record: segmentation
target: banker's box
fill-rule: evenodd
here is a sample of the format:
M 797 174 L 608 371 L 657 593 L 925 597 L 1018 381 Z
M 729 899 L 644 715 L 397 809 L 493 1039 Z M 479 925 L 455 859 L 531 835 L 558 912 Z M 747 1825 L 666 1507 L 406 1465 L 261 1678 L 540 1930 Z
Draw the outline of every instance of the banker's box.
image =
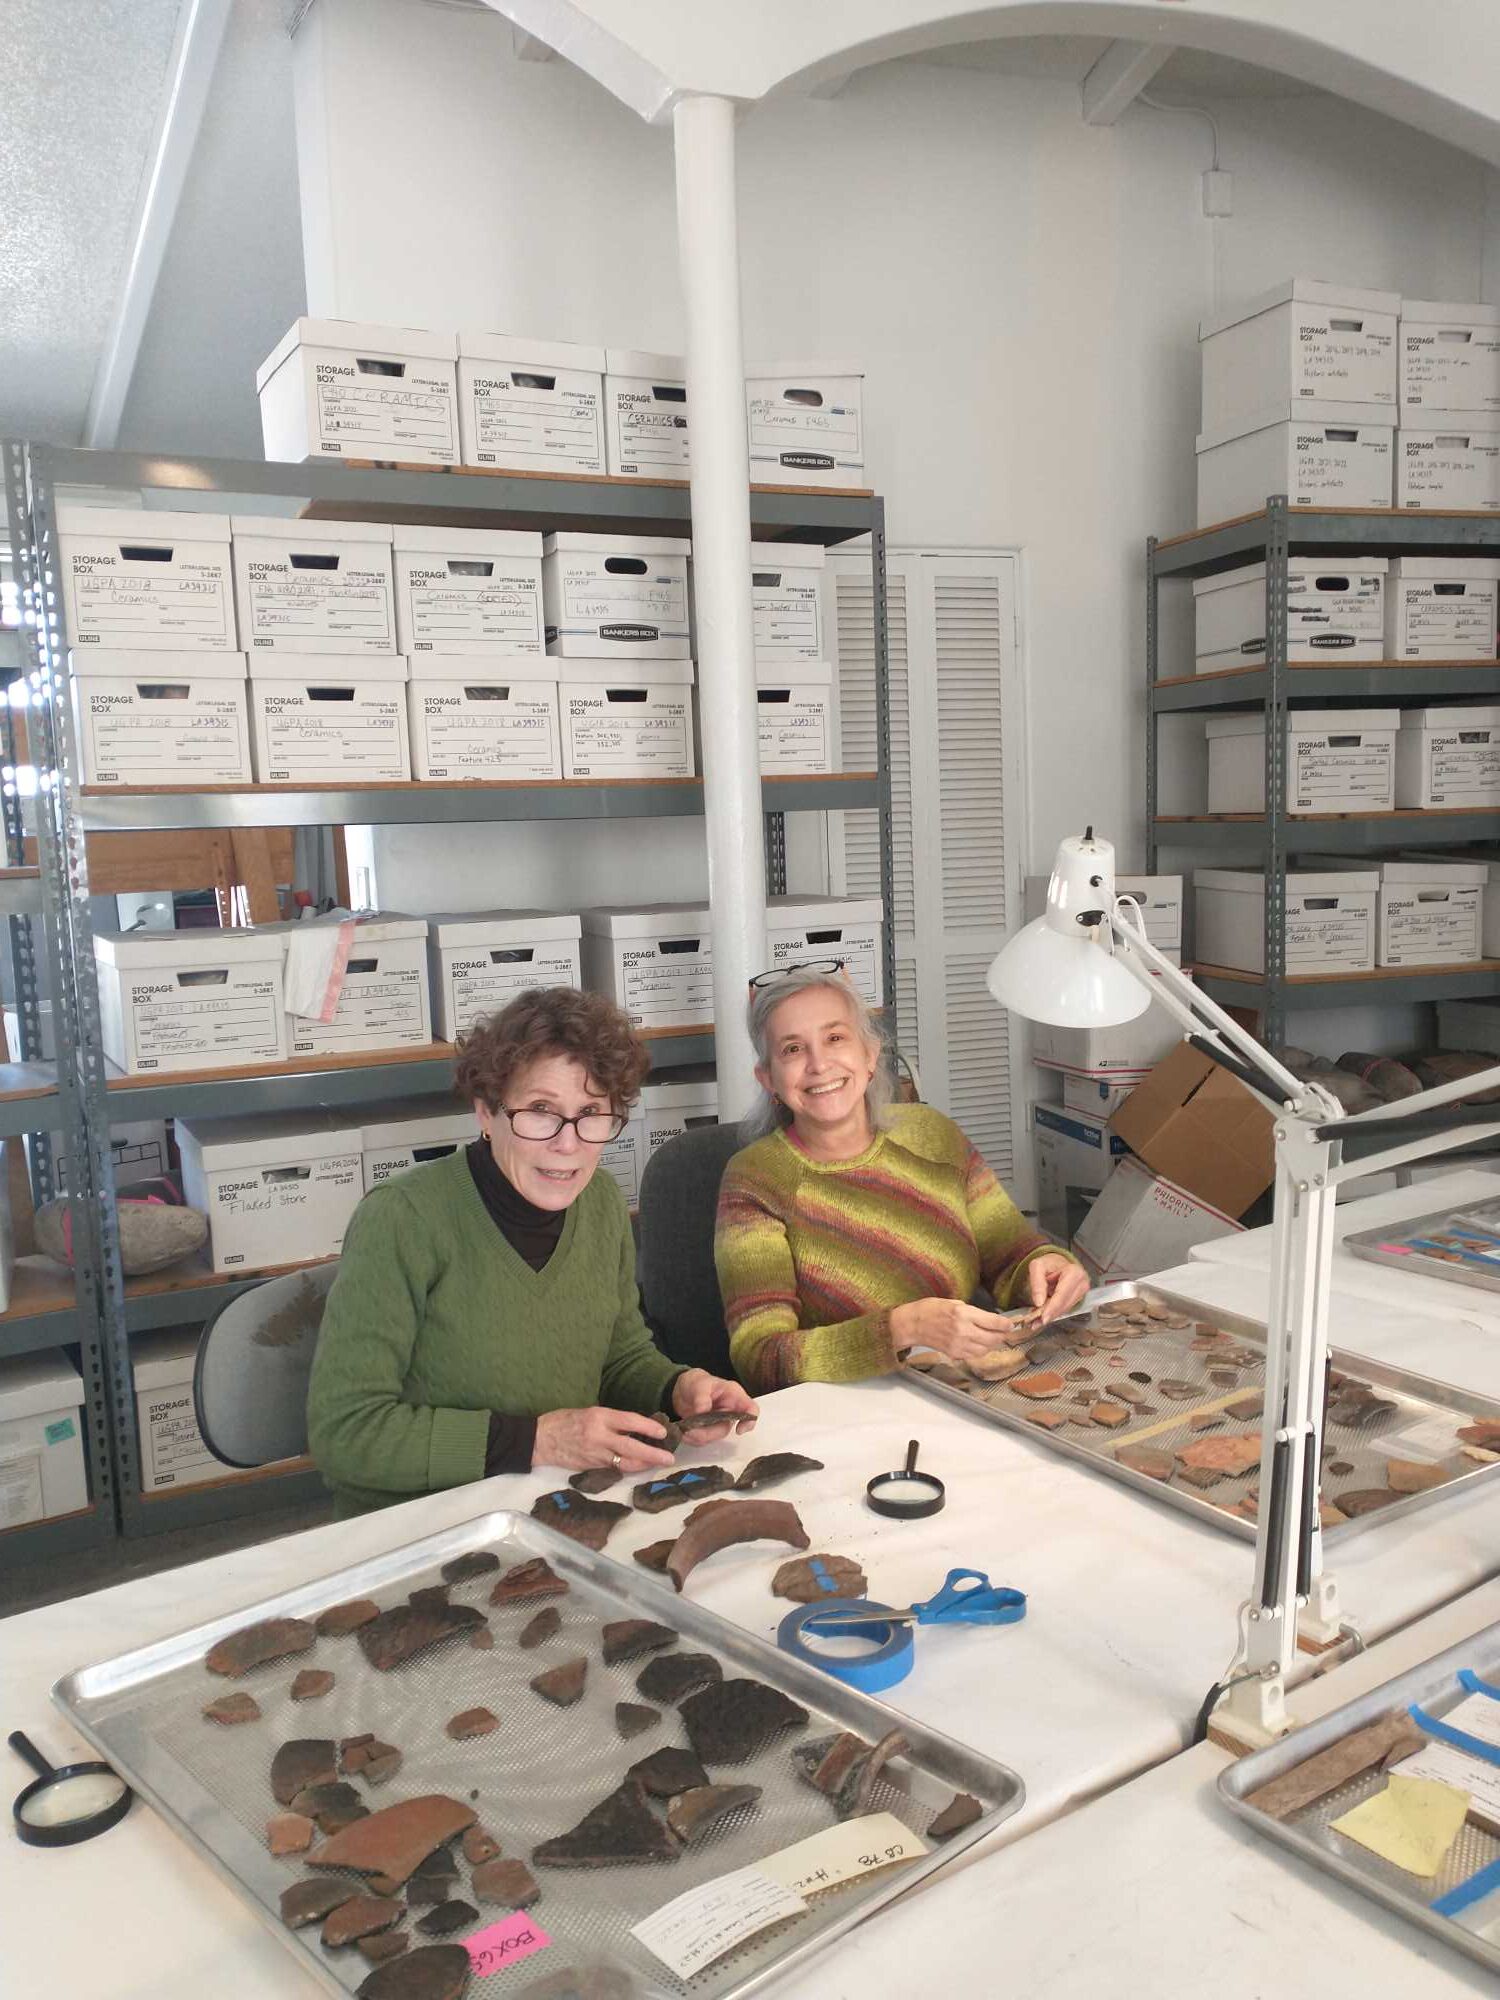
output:
M 282 942 L 265 931 L 97 932 L 94 940 L 102 1042 L 106 1058 L 126 1074 L 148 1074 L 231 1068 L 285 1061 L 287 1054 Z
M 360 1128 L 336 1123 L 332 1114 L 309 1113 L 176 1121 L 186 1200 L 208 1215 L 213 1269 L 219 1273 L 298 1264 L 338 1255 L 345 1231 L 363 1192 Z

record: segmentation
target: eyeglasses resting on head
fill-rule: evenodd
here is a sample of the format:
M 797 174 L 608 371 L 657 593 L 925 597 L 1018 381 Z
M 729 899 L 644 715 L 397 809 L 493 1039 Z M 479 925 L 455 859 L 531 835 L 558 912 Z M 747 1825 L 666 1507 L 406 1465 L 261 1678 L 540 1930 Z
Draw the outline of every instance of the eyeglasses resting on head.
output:
M 810 973 L 829 977 L 846 972 L 847 961 L 835 958 L 827 958 L 781 965 L 762 972 L 752 977 L 748 984 L 752 991 L 766 988 L 797 974 Z

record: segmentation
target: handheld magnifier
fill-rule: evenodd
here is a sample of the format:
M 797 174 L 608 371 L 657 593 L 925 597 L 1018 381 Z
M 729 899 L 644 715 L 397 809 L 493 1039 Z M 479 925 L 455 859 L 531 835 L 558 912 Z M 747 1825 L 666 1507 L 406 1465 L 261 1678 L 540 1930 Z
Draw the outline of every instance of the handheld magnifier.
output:
M 914 1440 L 909 1443 L 904 1469 L 878 1474 L 866 1484 L 867 1504 L 877 1513 L 898 1519 L 920 1519 L 941 1511 L 945 1503 L 944 1483 L 929 1473 L 916 1471 L 920 1443 Z
M 96 1837 L 118 1823 L 127 1814 L 134 1795 L 127 1783 L 104 1762 L 87 1762 L 54 1768 L 24 1734 L 16 1730 L 7 1739 L 10 1746 L 38 1775 L 13 1801 L 13 1819 L 17 1836 L 26 1844 L 42 1847 L 66 1846 Z

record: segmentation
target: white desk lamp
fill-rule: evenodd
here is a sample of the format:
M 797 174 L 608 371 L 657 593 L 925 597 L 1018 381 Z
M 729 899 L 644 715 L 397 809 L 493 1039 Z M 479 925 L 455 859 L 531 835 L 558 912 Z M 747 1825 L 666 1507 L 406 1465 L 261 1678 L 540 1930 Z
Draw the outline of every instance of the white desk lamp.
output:
M 1090 830 L 1059 844 L 1044 914 L 1005 943 L 989 969 L 988 990 L 1007 1009 L 1043 1024 L 1103 1028 L 1137 1018 L 1154 999 L 1182 1025 L 1191 1043 L 1269 1102 L 1276 1117 L 1274 1217 L 1255 1573 L 1242 1663 L 1231 1670 L 1223 1713 L 1235 1737 L 1264 1744 L 1285 1730 L 1284 1687 L 1300 1628 L 1316 1645 L 1336 1639 L 1341 1629 L 1336 1582 L 1322 1570 L 1318 1494 L 1336 1186 L 1500 1131 L 1500 1107 L 1467 1107 L 1433 1120 L 1432 1114 L 1475 1092 L 1500 1086 L 1500 1067 L 1349 1117 L 1328 1092 L 1294 1075 L 1146 939 L 1139 906 L 1115 892 L 1114 848 Z M 1364 1140 L 1400 1140 L 1382 1152 L 1365 1151 Z M 1358 1160 L 1343 1161 L 1347 1142 L 1361 1140 Z

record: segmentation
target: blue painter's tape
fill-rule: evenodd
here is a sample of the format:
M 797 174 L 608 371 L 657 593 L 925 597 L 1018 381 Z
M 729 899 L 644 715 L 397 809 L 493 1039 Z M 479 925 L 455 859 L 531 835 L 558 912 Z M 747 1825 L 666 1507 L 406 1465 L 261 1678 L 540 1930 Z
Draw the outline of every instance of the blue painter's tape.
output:
M 820 1590 L 827 1594 L 836 1594 L 839 1588 L 838 1580 L 830 1572 L 821 1558 L 813 1558 L 809 1564 L 810 1574 Z
M 1496 1767 L 1500 1767 L 1500 1748 L 1427 1714 L 1415 1704 L 1408 1709 L 1410 1716 L 1424 1732 L 1445 1743 Z
M 910 1673 L 915 1658 L 912 1628 L 907 1625 L 884 1624 L 856 1625 L 841 1619 L 838 1612 L 816 1602 L 796 1608 L 781 1620 L 777 1633 L 777 1646 L 804 1663 L 813 1665 L 846 1685 L 866 1693 L 878 1693 L 898 1683 Z M 815 1619 L 821 1637 L 854 1636 L 871 1643 L 873 1650 L 854 1656 L 834 1656 L 809 1645 L 802 1635 L 804 1626 Z M 893 1613 L 890 1607 L 859 1599 L 844 1607 L 847 1611 Z
M 1478 1871 L 1452 1890 L 1432 1902 L 1429 1906 L 1434 1913 L 1447 1917 L 1455 1916 L 1500 1888 L 1500 1858 Z
M 1496 1700 L 1500 1700 L 1500 1688 L 1485 1681 L 1470 1669 L 1461 1669 L 1457 1677 L 1461 1685 L 1470 1693 L 1481 1694 Z

